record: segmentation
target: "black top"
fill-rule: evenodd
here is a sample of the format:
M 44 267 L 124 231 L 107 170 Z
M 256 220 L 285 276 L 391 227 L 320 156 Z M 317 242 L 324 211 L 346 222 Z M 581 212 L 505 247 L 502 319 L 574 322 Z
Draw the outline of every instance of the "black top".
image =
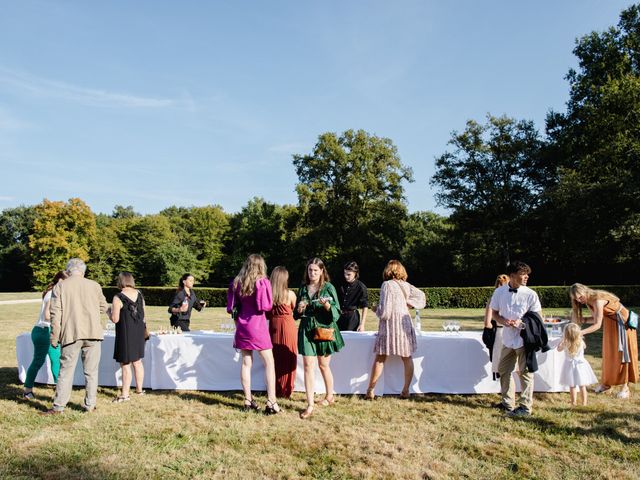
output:
M 171 314 L 171 320 L 172 324 L 178 320 L 189 321 L 193 307 L 194 308 L 199 311 L 203 308 L 200 304 L 198 299 L 193 289 L 190 290 L 190 294 L 188 296 L 183 288 L 177 291 L 167 311 Z M 186 312 L 172 313 L 172 309 L 181 307 L 182 304 L 186 297 L 188 304 L 188 308 Z
M 340 288 L 340 304 L 343 311 L 352 311 L 361 308 L 368 307 L 368 302 L 367 287 L 359 280 L 355 280 L 351 283 L 344 283 Z
M 114 359 L 120 363 L 127 363 L 134 362 L 144 357 L 145 339 L 144 301 L 142 293 L 138 291 L 138 296 L 135 302 L 121 292 L 116 295 L 122 303 L 122 307 L 120 310 L 119 320 L 115 327 Z

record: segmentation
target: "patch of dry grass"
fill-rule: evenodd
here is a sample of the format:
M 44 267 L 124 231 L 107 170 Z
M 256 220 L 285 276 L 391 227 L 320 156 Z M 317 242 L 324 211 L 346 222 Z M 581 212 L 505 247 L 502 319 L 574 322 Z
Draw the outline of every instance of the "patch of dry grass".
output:
M 525 478 L 636 478 L 640 461 L 640 402 L 635 393 L 630 401 L 619 401 L 608 396 L 591 395 L 589 407 L 570 408 L 567 394 L 536 394 L 534 417 L 514 421 L 488 407 L 499 399 L 496 395 L 420 395 L 406 402 L 392 396 L 367 403 L 357 396 L 340 396 L 335 406 L 317 409 L 310 421 L 301 421 L 297 414 L 304 406 L 304 394 L 296 393 L 291 400 L 280 402 L 286 412 L 273 417 L 241 412 L 242 394 L 238 392 L 155 391 L 124 404 L 111 404 L 115 389 L 99 388 L 97 412 L 88 415 L 79 410 L 84 390 L 74 390 L 69 408 L 63 415 L 51 418 L 39 416 L 37 412 L 51 406 L 54 388 L 36 385 L 37 400 L 31 402 L 20 399 L 22 388 L 16 377 L 15 335 L 30 330 L 39 310 L 39 304 L 0 305 L 0 446 L 0 478 L 90 479 L 207 478 L 362 479 L 397 478 L 510 478 L 515 474 Z M 481 310 L 437 310 L 425 312 L 423 330 L 440 330 L 442 319 L 454 317 L 461 320 L 464 329 L 481 329 Z M 193 329 L 217 329 L 226 316 L 224 309 L 208 309 L 193 316 Z M 168 324 L 166 307 L 149 307 L 148 318 L 153 330 Z M 599 337 L 591 337 L 589 354 L 595 370 L 599 371 Z M 367 326 L 372 330 L 378 328 L 372 316 Z M 264 394 L 257 399 L 264 405 Z

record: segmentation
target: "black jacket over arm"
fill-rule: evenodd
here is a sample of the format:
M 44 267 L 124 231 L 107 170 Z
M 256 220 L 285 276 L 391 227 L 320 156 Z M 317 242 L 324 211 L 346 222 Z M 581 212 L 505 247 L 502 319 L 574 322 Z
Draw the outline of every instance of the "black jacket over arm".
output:
M 537 351 L 545 352 L 549 350 L 547 333 L 540 314 L 536 312 L 529 311 L 521 318 L 525 325 L 525 329 L 521 330 L 520 336 L 523 338 L 526 360 L 527 371 L 534 372 L 538 370 L 538 365 L 536 355 Z

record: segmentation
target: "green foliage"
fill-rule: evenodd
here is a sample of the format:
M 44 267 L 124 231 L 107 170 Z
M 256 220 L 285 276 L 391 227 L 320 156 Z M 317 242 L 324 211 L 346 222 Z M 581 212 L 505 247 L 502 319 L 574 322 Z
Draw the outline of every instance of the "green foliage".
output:
M 88 206 L 81 199 L 73 198 L 67 202 L 45 200 L 35 207 L 35 215 L 33 231 L 29 236 L 29 245 L 31 256 L 30 265 L 32 269 L 34 286 L 40 289 L 49 283 L 57 271 L 64 269 L 68 260 L 76 256 L 88 262 L 90 247 L 96 237 L 96 222 L 95 217 Z
M 519 243 L 521 236 L 515 234 L 526 222 L 527 217 L 540 202 L 540 195 L 547 178 L 547 167 L 542 161 L 542 142 L 533 122 L 488 115 L 486 124 L 482 125 L 472 120 L 468 121 L 464 133 L 454 132 L 449 143 L 454 149 L 436 159 L 436 172 L 430 182 L 440 190 L 436 196 L 438 203 L 452 211 L 450 219 L 455 227 L 454 237 L 459 242 L 457 252 L 462 257 L 458 262 L 459 270 L 472 275 L 479 272 L 502 270 L 511 259 L 511 255 L 521 249 Z
M 29 263 L 28 238 L 32 232 L 36 213 L 34 207 L 19 207 L 5 210 L 0 213 L 0 288 L 4 291 L 23 291 L 30 289 L 32 273 Z
M 390 139 L 377 137 L 362 131 L 347 130 L 340 137 L 334 133 L 326 133 L 320 136 L 311 154 L 294 156 L 293 162 L 299 179 L 296 189 L 298 196 L 301 219 L 301 250 L 305 252 L 307 257 L 318 256 L 335 269 L 343 261 L 356 259 L 365 271 L 371 270 L 380 271 L 385 261 L 399 255 L 403 240 L 402 230 L 398 227 L 407 215 L 402 181 L 413 181 L 411 169 L 402 164 L 396 148 Z

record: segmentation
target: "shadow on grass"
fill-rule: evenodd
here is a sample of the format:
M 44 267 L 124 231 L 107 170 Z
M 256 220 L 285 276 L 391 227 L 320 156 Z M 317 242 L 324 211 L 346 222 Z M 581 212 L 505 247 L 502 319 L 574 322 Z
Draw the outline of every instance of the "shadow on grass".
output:
M 633 445 L 640 445 L 640 437 L 636 436 L 629 436 L 621 431 L 631 421 L 640 422 L 640 414 L 634 414 L 626 412 L 610 412 L 598 413 L 594 419 L 593 412 L 585 410 L 583 415 L 590 415 L 589 418 L 585 418 L 585 425 L 591 422 L 590 426 L 570 426 L 562 425 L 550 419 L 536 416 L 516 418 L 511 420 L 527 423 L 538 428 L 543 432 L 555 435 L 569 435 L 599 437 L 603 437 L 621 442 L 621 443 Z
M 237 409 L 241 409 L 243 404 L 244 395 L 240 392 L 236 391 L 201 391 L 157 390 L 148 393 L 152 395 L 156 394 L 165 396 L 174 397 L 180 400 L 193 401 L 197 401 L 210 406 L 224 406 Z

